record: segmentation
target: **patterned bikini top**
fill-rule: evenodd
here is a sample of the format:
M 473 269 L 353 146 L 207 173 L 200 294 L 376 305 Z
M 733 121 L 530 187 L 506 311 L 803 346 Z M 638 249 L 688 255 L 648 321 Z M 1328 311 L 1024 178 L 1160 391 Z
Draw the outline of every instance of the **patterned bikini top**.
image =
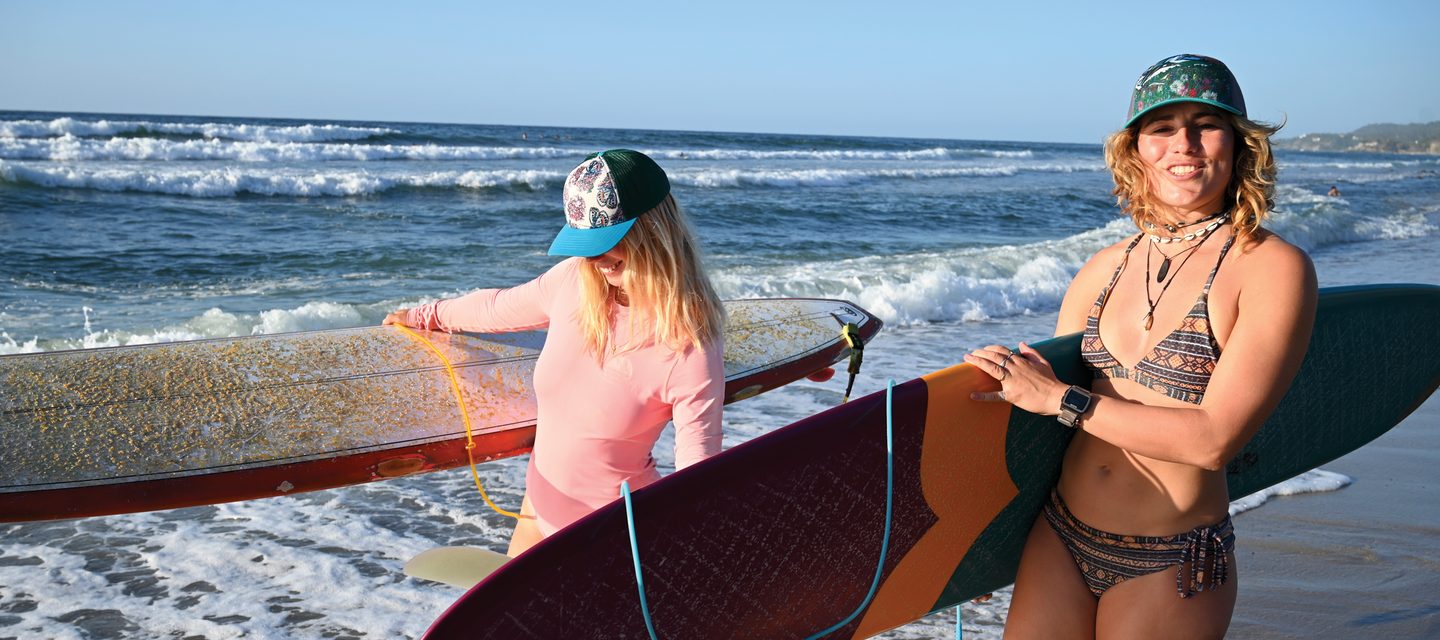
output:
M 1130 253 L 1145 236 L 1140 233 L 1125 251 L 1125 255 L 1110 282 L 1097 299 L 1088 315 L 1081 345 L 1081 356 L 1096 378 L 1122 378 L 1131 380 L 1169 397 L 1200 405 L 1220 354 L 1220 349 L 1211 328 L 1208 312 L 1208 293 L 1221 263 L 1234 241 L 1233 235 L 1225 244 L 1198 300 L 1177 328 L 1156 345 L 1137 365 L 1128 369 L 1119 363 L 1103 344 L 1099 334 L 1099 319 L 1109 294 L 1123 269 Z

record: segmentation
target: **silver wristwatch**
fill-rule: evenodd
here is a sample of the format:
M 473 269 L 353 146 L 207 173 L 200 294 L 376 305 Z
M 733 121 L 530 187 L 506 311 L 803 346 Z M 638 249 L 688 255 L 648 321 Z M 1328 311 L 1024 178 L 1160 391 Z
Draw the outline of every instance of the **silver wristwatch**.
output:
M 1078 386 L 1071 385 L 1062 396 L 1060 411 L 1057 417 L 1058 421 L 1068 427 L 1079 428 L 1080 416 L 1089 409 L 1092 403 L 1092 397 L 1090 392 Z

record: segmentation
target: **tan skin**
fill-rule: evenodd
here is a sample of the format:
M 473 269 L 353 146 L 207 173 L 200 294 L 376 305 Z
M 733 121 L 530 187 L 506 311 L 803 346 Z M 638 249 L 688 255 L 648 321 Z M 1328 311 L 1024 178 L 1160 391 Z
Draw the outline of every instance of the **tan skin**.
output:
M 1129 380 L 1094 379 L 1094 399 L 1066 453 L 1058 489 L 1074 516 L 1095 529 L 1128 535 L 1171 536 L 1224 520 L 1229 502 L 1224 466 L 1251 438 L 1280 401 L 1299 368 L 1308 342 L 1318 297 L 1315 271 L 1306 253 L 1263 230 L 1250 247 L 1231 247 L 1210 290 L 1209 312 L 1212 329 L 1222 351 L 1201 405 L 1177 401 Z M 1222 638 L 1232 615 L 1239 576 L 1231 553 L 1229 581 L 1223 586 L 1182 600 L 1177 593 L 1174 568 L 1117 583 L 1098 600 L 1090 593 L 1070 553 L 1042 516 L 1031 530 L 1021 562 L 1006 628 L 1006 638 Z M 1185 224 L 1222 209 L 1237 137 L 1227 121 L 1200 104 L 1179 102 L 1153 111 L 1142 120 L 1137 145 L 1152 189 L 1168 222 Z M 1159 290 L 1144 264 L 1148 240 L 1135 247 L 1105 306 L 1099 324 L 1102 343 L 1124 366 L 1132 366 L 1177 327 L 1196 302 L 1231 230 L 1223 224 L 1209 241 L 1198 245 L 1187 267 L 1171 266 L 1173 282 L 1156 307 L 1151 330 L 1142 328 L 1147 311 L 1146 278 L 1151 278 L 1151 300 Z M 978 394 L 976 400 L 1008 401 L 1034 414 L 1057 415 L 1065 389 L 1041 355 L 1022 343 L 1020 351 L 1000 368 L 1010 350 L 997 344 L 968 354 L 965 360 L 1001 381 L 1003 392 Z M 1130 238 L 1097 253 L 1078 273 L 1063 300 L 1055 335 L 1084 331 L 1087 314 L 1121 261 Z M 1167 255 L 1186 247 L 1170 244 Z
M 628 299 L 624 290 L 624 277 L 628 253 L 622 242 L 602 255 L 585 258 L 587 262 L 595 267 L 616 291 L 616 302 L 622 305 L 628 305 Z M 519 519 L 513 532 L 507 552 L 508 557 L 516 557 L 545 538 L 535 521 L 533 508 L 527 492 L 523 499 Z M 382 323 L 384 325 L 397 324 L 404 325 L 408 318 L 409 309 L 401 309 L 386 316 Z

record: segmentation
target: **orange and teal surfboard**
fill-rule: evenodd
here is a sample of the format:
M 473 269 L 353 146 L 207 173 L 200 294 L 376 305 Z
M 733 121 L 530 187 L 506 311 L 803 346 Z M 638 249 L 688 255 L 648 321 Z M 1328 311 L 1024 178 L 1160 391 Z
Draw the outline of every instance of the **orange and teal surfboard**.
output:
M 1003 403 L 973 403 L 970 392 L 997 389 L 999 384 L 967 364 L 896 385 L 893 398 L 893 521 L 878 590 L 866 603 L 881 553 L 887 500 L 886 394 L 862 398 L 765 435 L 633 493 L 634 527 L 652 621 L 658 638 L 806 638 L 825 630 L 859 610 L 860 614 L 824 638 L 866 638 L 1012 583 L 1024 542 L 1058 473 L 1071 432 L 1050 417 L 1034 416 Z M 1323 290 L 1314 335 L 1300 373 L 1276 412 L 1228 469 L 1231 496 L 1248 494 L 1342 456 L 1388 431 L 1440 385 L 1440 286 L 1376 286 Z M 624 504 L 618 500 L 542 542 L 471 589 L 432 625 L 426 638 L 646 638 Z M 1035 344 L 1066 382 L 1086 384 L 1077 334 Z

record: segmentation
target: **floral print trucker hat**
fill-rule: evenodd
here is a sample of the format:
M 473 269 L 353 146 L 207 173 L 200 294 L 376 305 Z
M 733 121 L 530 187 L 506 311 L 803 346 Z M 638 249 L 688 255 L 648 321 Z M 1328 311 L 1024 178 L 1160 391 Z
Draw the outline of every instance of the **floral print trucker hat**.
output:
M 1153 65 L 1140 76 L 1135 85 L 1129 107 L 1129 114 L 1124 126 L 1128 127 L 1144 114 L 1157 107 L 1174 102 L 1199 102 L 1212 105 L 1242 116 L 1247 115 L 1242 93 L 1237 81 L 1225 64 L 1213 58 L 1188 53 L 1169 57 Z
M 612 249 L 626 234 L 639 216 L 659 205 L 670 192 L 670 184 L 664 171 L 650 158 L 641 152 L 625 149 L 615 149 L 588 155 L 568 176 L 564 184 L 562 198 L 565 211 L 566 224 L 552 243 L 548 253 L 554 255 L 589 257 L 598 256 Z

